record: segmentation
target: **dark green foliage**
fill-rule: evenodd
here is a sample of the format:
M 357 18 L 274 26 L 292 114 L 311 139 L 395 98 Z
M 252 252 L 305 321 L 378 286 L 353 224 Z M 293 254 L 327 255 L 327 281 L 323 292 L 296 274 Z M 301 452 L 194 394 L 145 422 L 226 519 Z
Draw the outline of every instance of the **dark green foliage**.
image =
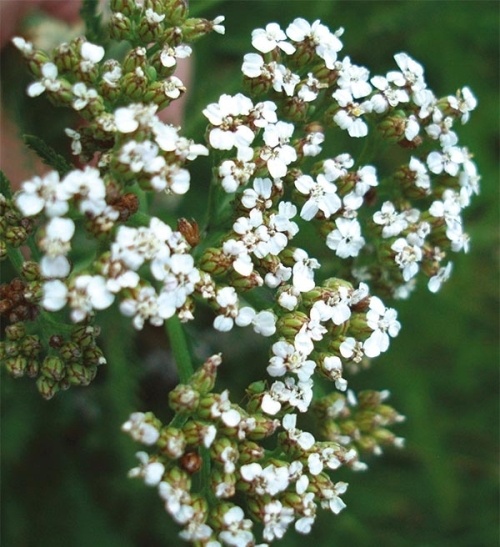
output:
M 24 143 L 38 155 L 45 164 L 54 169 L 62 176 L 69 172 L 72 168 L 71 164 L 66 159 L 40 138 L 34 135 L 24 135 L 23 138 Z

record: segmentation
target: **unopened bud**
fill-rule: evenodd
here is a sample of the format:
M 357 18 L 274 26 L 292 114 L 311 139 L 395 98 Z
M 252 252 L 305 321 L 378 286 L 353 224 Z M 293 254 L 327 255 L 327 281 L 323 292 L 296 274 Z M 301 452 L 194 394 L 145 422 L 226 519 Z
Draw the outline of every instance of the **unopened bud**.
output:
M 192 387 L 198 392 L 203 395 L 209 393 L 213 388 L 215 384 L 217 374 L 217 370 L 222 361 L 220 353 L 208 358 L 198 370 L 194 373 L 189 382 Z
M 189 385 L 183 384 L 178 384 L 169 394 L 169 407 L 176 412 L 190 414 L 194 413 L 198 407 L 200 400 L 200 393 Z
M 12 324 L 5 326 L 5 334 L 7 339 L 11 341 L 17 341 L 23 338 L 26 334 L 26 328 L 24 322 L 20 322 Z
M 77 363 L 72 363 L 67 366 L 66 371 L 66 378 L 70 383 L 72 385 L 86 386 L 90 384 L 96 375 L 97 369 L 96 367 L 88 367 L 81 365 Z
M 59 386 L 57 381 L 51 378 L 42 375 L 38 379 L 36 383 L 37 388 L 39 392 L 44 398 L 48 400 L 52 398 L 59 390 Z
M 13 377 L 18 378 L 24 376 L 27 367 L 28 361 L 26 357 L 19 355 L 18 356 L 5 359 L 4 363 L 7 370 Z
M 186 447 L 186 439 L 184 433 L 180 429 L 170 426 L 168 426 L 161 429 L 159 438 L 156 445 L 159 447 L 163 454 L 167 455 L 169 458 L 176 459 L 180 458 L 184 454 Z
M 48 355 L 43 361 L 41 369 L 41 373 L 46 377 L 54 380 L 55 381 L 60 381 L 64 377 L 66 368 L 64 363 L 62 359 L 57 356 L 53 355 Z
M 37 281 L 41 279 L 40 268 L 39 264 L 33 261 L 27 261 L 23 263 L 21 272 L 21 276 L 27 281 Z

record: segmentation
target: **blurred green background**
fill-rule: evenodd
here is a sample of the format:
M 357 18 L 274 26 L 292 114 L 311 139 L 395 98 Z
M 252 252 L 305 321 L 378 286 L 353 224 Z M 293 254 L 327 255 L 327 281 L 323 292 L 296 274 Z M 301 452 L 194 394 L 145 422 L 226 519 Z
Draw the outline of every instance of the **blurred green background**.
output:
M 498 256 L 499 2 L 493 1 L 355 1 L 191 0 L 193 13 L 208 17 L 226 15 L 226 36 L 209 36 L 196 47 L 194 80 L 188 110 L 186 132 L 200 141 L 206 123 L 200 115 L 192 116 L 221 94 L 239 91 L 242 54 L 251 52 L 250 31 L 274 20 L 285 26 L 299 15 L 311 21 L 319 18 L 331 28 L 345 27 L 343 53 L 376 75 L 394 68 L 393 54 L 404 50 L 425 66 L 428 85 L 438 95 L 451 94 L 464 85 L 469 85 L 480 102 L 469 124 L 460 129 L 460 142 L 472 150 L 482 176 L 482 191 L 465 214 L 472 242 L 470 254 L 454 256 L 454 275 L 437 296 L 420 287 L 409 301 L 397 303 L 403 329 L 386 354 L 376 360 L 372 369 L 350 380 L 354 388 L 390 389 L 392 404 L 408 418 L 395 432 L 406 439 L 406 448 L 369 461 L 368 473 L 339 475 L 351 485 L 344 499 L 349 507 L 337 517 L 321 513 L 311 535 L 304 537 L 291 531 L 279 545 L 294 547 L 310 541 L 319 546 L 347 545 L 355 547 L 484 547 L 498 545 L 498 386 Z M 103 316 L 103 338 L 109 361 L 92 387 L 60 394 L 48 403 L 39 398 L 32 380 L 13 380 L 2 373 L 1 444 L 2 450 L 1 545 L 7 547 L 91 547 L 173 547 L 181 544 L 156 492 L 126 478 L 127 470 L 135 464 L 136 445 L 119 431 L 130 410 L 151 409 L 163 415 L 167 392 L 176 379 L 162 333 L 151 329 L 138 340 L 112 328 L 112 314 Z M 22 80 L 16 54 L 7 50 L 3 55 L 3 78 Z M 34 103 L 26 101 L 10 79 L 9 88 L 18 101 L 18 109 L 27 120 Z M 201 161 L 193 172 L 193 184 L 207 184 L 210 167 Z M 191 201 L 190 206 L 204 208 Z

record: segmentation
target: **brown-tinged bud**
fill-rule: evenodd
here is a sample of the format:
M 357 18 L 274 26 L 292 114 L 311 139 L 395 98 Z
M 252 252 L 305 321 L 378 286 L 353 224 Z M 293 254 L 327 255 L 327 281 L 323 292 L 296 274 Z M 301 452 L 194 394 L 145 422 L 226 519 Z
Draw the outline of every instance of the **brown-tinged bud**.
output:
M 183 38 L 185 42 L 189 43 L 194 41 L 198 39 L 211 32 L 213 28 L 212 23 L 206 19 L 198 18 L 190 18 L 185 21 L 181 27 L 182 33 Z
M 265 95 L 269 92 L 272 87 L 272 77 L 266 77 L 264 74 L 258 77 L 252 78 L 244 76 L 243 81 L 244 87 L 248 94 L 255 98 L 260 96 Z
M 404 138 L 406 127 L 406 121 L 407 119 L 405 113 L 401 111 L 395 111 L 378 123 L 378 129 L 384 138 L 390 142 L 396 143 L 400 141 Z
M 33 358 L 39 355 L 42 349 L 42 345 L 38 335 L 26 335 L 20 343 L 20 347 L 23 355 L 29 358 Z
M 73 328 L 71 335 L 71 340 L 75 343 L 82 348 L 89 346 L 94 343 L 95 338 L 97 334 L 98 329 L 91 325 L 83 325 Z
M 226 273 L 232 264 L 231 257 L 229 257 L 223 253 L 222 249 L 212 248 L 212 247 L 206 249 L 200 260 L 200 269 L 214 276 L 221 276 Z
M 63 43 L 54 48 L 52 56 L 54 63 L 57 67 L 59 73 L 69 72 L 73 72 L 78 63 L 78 57 L 75 53 L 74 49 L 71 44 L 67 43 Z
M 95 367 L 103 365 L 107 362 L 105 357 L 101 348 L 96 345 L 91 345 L 83 348 L 82 359 L 82 364 L 86 367 Z
M 43 283 L 39 280 L 35 280 L 27 283 L 26 288 L 24 292 L 24 297 L 26 301 L 30 304 L 38 304 L 41 300 L 43 296 Z
M 38 359 L 29 359 L 28 357 L 28 360 L 25 372 L 28 377 L 33 378 L 37 377 L 39 372 L 39 363 Z
M 27 261 L 23 263 L 21 271 L 21 275 L 27 282 L 34 281 L 38 281 L 41 279 L 40 268 L 39 264 L 33 261 Z
M 23 244 L 28 236 L 28 234 L 25 228 L 21 226 L 12 226 L 7 228 L 4 236 L 7 243 L 13 247 L 18 247 Z
M 298 97 L 290 97 L 285 100 L 282 106 L 284 116 L 292 122 L 300 123 L 306 121 L 309 110 L 309 104 L 305 102 Z
M 202 457 L 195 451 L 191 451 L 186 453 L 180 458 L 179 462 L 180 466 L 191 475 L 195 474 L 201 469 L 202 465 Z
M 240 456 L 239 461 L 242 465 L 249 463 L 254 462 L 261 459 L 265 457 L 265 449 L 259 444 L 255 442 L 247 440 L 245 440 L 238 444 Z
M 231 498 L 235 495 L 237 478 L 235 473 L 226 473 L 222 470 L 218 469 L 212 469 L 210 477 L 210 485 L 213 492 L 218 499 L 227 499 Z
M 67 362 L 75 362 L 80 360 L 82 355 L 81 349 L 76 342 L 72 341 L 68 341 L 63 344 L 60 349 L 59 352 L 62 359 Z
M 191 414 L 195 412 L 200 401 L 200 393 L 191 386 L 184 384 L 178 384 L 169 394 L 169 407 L 176 412 L 187 414 Z
M 161 429 L 159 438 L 156 445 L 159 447 L 162 453 L 172 459 L 178 459 L 185 453 L 186 445 L 186 439 L 184 433 L 180 429 L 170 426 L 166 426 Z
M 51 399 L 60 389 L 57 381 L 42 375 L 38 379 L 36 382 L 37 389 L 44 399 L 48 400 Z
M 24 376 L 27 367 L 28 361 L 26 357 L 19 355 L 15 357 L 8 357 L 4 362 L 5 367 L 7 370 L 13 377 L 18 378 Z
M 173 466 L 166 470 L 164 475 L 163 480 L 167 482 L 174 488 L 188 492 L 191 490 L 191 479 L 189 474 L 184 470 L 177 466 Z
M 129 99 L 138 101 L 142 100 L 149 84 L 142 68 L 138 67 L 134 72 L 130 72 L 124 75 L 121 81 L 121 89 L 124 95 Z
M 20 345 L 17 344 L 17 342 L 11 341 L 6 341 L 3 346 L 4 350 L 4 354 L 7 358 L 11 357 L 15 357 L 19 355 L 20 353 Z
M 132 29 L 132 24 L 129 18 L 125 14 L 120 12 L 112 13 L 108 26 L 111 38 L 118 41 L 125 40 L 129 39 L 131 35 Z
M 217 374 L 217 370 L 222 361 L 221 354 L 215 354 L 207 359 L 199 369 L 195 371 L 189 382 L 192 387 L 198 392 L 203 395 L 209 393 L 213 388 L 215 384 Z
M 247 291 L 259 287 L 263 286 L 264 280 L 258 272 L 254 271 L 248 276 L 243 276 L 234 270 L 229 273 L 229 284 L 233 287 L 238 291 Z
M 279 420 L 275 419 L 268 418 L 262 415 L 256 415 L 251 416 L 255 419 L 255 426 L 252 430 L 248 431 L 246 436 L 249 440 L 256 441 L 261 440 L 272 435 L 276 431 L 280 424 Z
M 12 324 L 5 326 L 5 334 L 7 339 L 11 341 L 17 341 L 23 338 L 26 334 L 26 328 L 24 322 L 20 322 Z
M 41 369 L 41 372 L 44 376 L 53 380 L 57 382 L 61 380 L 64 376 L 66 367 L 62 359 L 54 355 L 50 355 L 44 358 Z
M 96 375 L 97 371 L 97 367 L 88 367 L 81 365 L 77 363 L 70 363 L 66 368 L 66 375 L 65 379 L 68 380 L 71 385 L 87 386 L 92 382 Z
M 211 445 L 215 438 L 217 431 L 216 427 L 212 424 L 208 424 L 195 420 L 190 420 L 183 426 L 182 430 L 185 436 L 186 442 L 188 446 L 197 446 L 203 445 L 208 448 Z
M 189 220 L 183 217 L 178 220 L 177 225 L 177 229 L 184 237 L 191 247 L 197 246 L 200 240 L 199 227 L 197 223 L 194 219 Z

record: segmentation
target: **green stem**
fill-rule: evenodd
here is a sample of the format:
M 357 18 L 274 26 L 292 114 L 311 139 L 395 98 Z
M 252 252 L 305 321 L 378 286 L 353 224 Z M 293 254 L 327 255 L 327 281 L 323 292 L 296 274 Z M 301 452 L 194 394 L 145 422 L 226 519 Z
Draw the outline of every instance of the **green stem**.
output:
M 177 316 L 174 316 L 166 321 L 166 329 L 170 342 L 172 352 L 177 366 L 179 377 L 181 383 L 188 383 L 194 371 L 194 368 L 191 360 L 191 356 L 184 330 Z
M 18 273 L 21 273 L 23 264 L 24 264 L 25 260 L 21 252 L 18 248 L 8 247 L 7 252 L 9 258 L 11 263 Z

